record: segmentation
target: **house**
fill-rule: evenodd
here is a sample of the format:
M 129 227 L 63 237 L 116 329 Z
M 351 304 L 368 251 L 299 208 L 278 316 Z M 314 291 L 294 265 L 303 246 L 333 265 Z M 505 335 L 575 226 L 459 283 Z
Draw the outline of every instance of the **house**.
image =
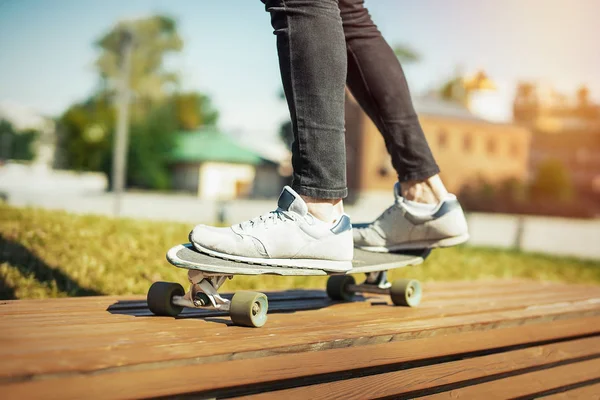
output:
M 492 123 L 476 116 L 460 105 L 435 98 L 420 98 L 415 101 L 415 107 L 429 144 L 441 171 L 441 176 L 448 190 L 457 194 L 467 185 L 482 180 L 494 184 L 511 178 L 523 181 L 528 178 L 528 165 L 530 134 L 526 128 L 511 124 Z M 347 175 L 349 189 L 357 195 L 378 191 L 389 191 L 397 179 L 382 137 L 376 127 L 352 97 L 347 96 L 346 106 Z
M 281 178 L 278 172 L 278 164 L 241 145 L 233 138 L 214 128 L 204 128 L 193 132 L 180 132 L 176 134 L 176 144 L 170 159 L 173 186 L 177 190 L 197 193 L 198 197 L 206 199 L 226 200 L 243 197 L 276 197 L 281 189 Z

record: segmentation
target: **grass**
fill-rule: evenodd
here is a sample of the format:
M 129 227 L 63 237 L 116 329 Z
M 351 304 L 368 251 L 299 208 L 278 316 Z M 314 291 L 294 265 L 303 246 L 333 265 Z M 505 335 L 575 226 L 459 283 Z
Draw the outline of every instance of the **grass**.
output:
M 185 242 L 192 224 L 170 223 L 107 218 L 98 216 L 82 216 L 47 210 L 11 207 L 0 203 L 0 299 L 61 297 L 100 294 L 113 295 L 145 294 L 151 283 L 157 280 L 175 281 L 186 285 L 186 272 L 171 266 L 165 259 L 166 250 L 176 244 Z M 498 278 L 523 278 L 581 283 L 600 283 L 600 262 L 485 248 L 459 247 L 434 251 L 422 266 L 393 270 L 390 278 L 411 277 L 424 281 L 439 280 L 472 280 Z M 237 277 L 224 285 L 225 291 L 239 288 L 264 290 L 299 288 L 325 288 L 326 277 L 287 277 L 263 276 L 259 277 Z

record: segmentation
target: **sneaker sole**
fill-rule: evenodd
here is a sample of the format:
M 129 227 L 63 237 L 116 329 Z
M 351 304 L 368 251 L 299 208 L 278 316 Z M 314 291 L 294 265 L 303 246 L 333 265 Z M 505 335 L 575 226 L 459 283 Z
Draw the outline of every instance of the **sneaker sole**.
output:
M 410 242 L 387 246 L 357 246 L 355 247 L 366 251 L 387 253 L 385 252 L 392 252 L 404 250 L 417 250 L 427 248 L 437 248 L 452 247 L 467 242 L 470 238 L 469 234 L 465 234 L 459 236 L 437 240 L 427 240 Z
M 190 241 L 198 251 L 217 258 L 249 264 L 255 264 L 282 268 L 295 269 L 299 268 L 310 269 L 316 269 L 331 272 L 348 272 L 353 268 L 352 261 L 339 261 L 315 259 L 287 259 L 265 258 L 260 258 L 246 257 L 222 253 L 206 248 L 196 242 Z

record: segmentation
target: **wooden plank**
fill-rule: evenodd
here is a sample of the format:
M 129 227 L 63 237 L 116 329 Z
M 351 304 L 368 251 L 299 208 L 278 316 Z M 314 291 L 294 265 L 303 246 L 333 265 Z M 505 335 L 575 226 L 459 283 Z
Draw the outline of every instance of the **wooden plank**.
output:
M 425 398 L 430 399 L 484 398 L 488 400 L 522 397 L 534 397 L 539 393 L 543 393 L 552 390 L 560 390 L 560 388 L 583 383 L 587 381 L 597 381 L 600 377 L 600 358 L 528 373 L 470 386 L 428 396 Z
M 459 281 L 460 285 L 453 282 L 422 282 L 424 293 L 436 297 L 464 297 L 481 294 L 492 293 L 509 293 L 532 292 L 546 292 L 554 290 L 558 288 L 571 288 L 574 290 L 592 288 L 598 288 L 598 285 L 582 284 L 567 284 L 560 282 L 519 281 L 517 280 L 499 280 L 486 282 L 474 281 L 469 282 Z
M 566 285 L 562 283 L 510 280 L 492 281 L 427 282 L 423 284 L 425 298 L 456 298 L 483 295 L 494 293 L 524 293 L 547 292 L 560 288 L 569 288 L 574 292 L 587 289 L 595 289 L 600 292 L 600 287 L 591 285 Z M 0 301 L 0 316 L 9 315 L 22 315 L 30 312 L 40 314 L 61 313 L 71 310 L 88 310 L 92 312 L 102 312 L 110 307 L 121 308 L 128 308 L 126 304 L 116 305 L 121 301 L 128 302 L 136 307 L 146 308 L 145 296 L 92 296 L 84 297 L 35 300 L 10 300 Z M 321 289 L 307 290 L 294 290 L 274 292 L 265 291 L 271 300 L 290 298 L 294 299 L 303 298 L 326 298 L 325 292 Z M 223 295 L 228 298 L 232 296 L 231 292 Z
M 97 296 L 95 297 L 78 297 L 54 299 L 32 300 L 14 300 L 0 301 L 0 317 L 11 315 L 13 316 L 31 314 L 38 315 L 44 315 L 68 312 L 69 311 L 84 311 L 102 313 L 108 310 L 147 308 L 146 296 Z M 279 301 L 284 301 L 304 299 L 323 299 L 327 298 L 326 293 L 322 290 L 291 290 L 287 291 L 276 291 L 278 292 L 265 291 L 270 300 Z M 231 299 L 234 293 L 224 293 L 223 297 Z
M 439 281 L 425 281 L 424 285 L 433 290 L 460 290 L 474 285 L 482 287 L 497 287 L 504 286 L 508 287 L 520 284 L 525 284 L 534 283 L 540 285 L 566 285 L 566 283 L 550 281 L 540 281 L 529 279 L 511 278 L 507 279 L 485 278 L 484 279 L 472 280 Z
M 339 317 L 346 313 L 340 320 L 340 324 L 350 324 L 371 322 L 376 323 L 376 319 L 398 318 L 399 314 L 401 318 L 417 318 L 421 320 L 428 318 L 477 312 L 483 310 L 522 308 L 533 305 L 547 304 L 555 302 L 557 297 L 564 301 L 584 299 L 596 292 L 587 292 L 571 294 L 553 292 L 519 297 L 476 298 L 465 300 L 445 300 L 426 304 L 416 311 L 388 307 L 380 308 L 375 311 L 372 306 L 373 302 L 388 301 L 385 297 L 372 297 L 371 303 L 333 304 L 325 300 L 277 301 L 270 304 L 271 313 L 285 311 L 297 311 L 309 309 L 330 309 Z M 89 331 L 87 343 L 93 341 L 93 337 L 100 334 L 105 335 L 108 329 L 116 324 L 127 324 L 127 326 L 116 327 L 115 330 L 130 331 L 129 324 L 143 322 L 143 318 L 132 320 L 119 312 L 115 314 L 99 313 L 91 315 L 86 311 L 71 311 L 62 314 L 42 315 L 35 315 L 30 314 L 5 316 L 1 318 L 8 329 L 0 331 L 0 339 L 8 340 L 12 337 L 18 337 L 23 339 L 61 337 L 83 330 Z M 296 332 L 296 326 L 312 329 L 317 329 L 331 319 L 330 311 L 317 314 L 295 313 L 294 318 L 294 325 L 292 329 Z M 181 317 L 204 316 L 202 317 L 217 317 L 227 315 L 221 312 L 186 310 Z M 134 312 L 128 311 L 126 315 L 143 316 L 151 316 L 150 310 L 145 309 Z M 275 322 L 268 324 L 272 330 L 278 327 L 287 328 L 291 327 L 287 324 L 283 325 Z M 172 330 L 179 330 L 178 324 L 173 324 Z M 80 337 L 84 332 L 78 332 Z
M 412 310 L 394 307 L 378 307 L 375 313 L 373 306 L 374 302 L 378 302 L 386 297 L 374 297 L 371 303 L 361 302 L 341 304 L 333 304 L 325 300 L 316 300 L 276 302 L 271 305 L 272 311 L 298 311 L 304 309 L 321 309 L 318 314 L 294 314 L 295 324 L 310 329 L 317 328 L 331 320 L 331 313 L 338 315 L 346 314 L 340 323 L 350 325 L 367 321 L 377 322 L 374 318 L 384 319 L 395 318 L 416 318 L 420 319 L 450 315 L 505 309 L 523 308 L 530 306 L 556 303 L 557 299 L 564 303 L 580 300 L 590 301 L 594 295 L 598 295 L 598 303 L 600 308 L 600 290 L 589 292 L 565 293 L 544 293 L 536 295 L 524 295 L 520 297 L 497 297 L 490 299 L 476 299 L 453 301 L 439 301 L 435 303 L 426 303 L 421 308 Z M 79 329 L 88 330 L 93 334 L 114 327 L 118 330 L 127 331 L 128 327 L 113 324 L 129 320 L 122 318 L 112 318 L 106 312 L 95 317 L 90 317 L 84 312 L 72 312 L 68 314 L 56 315 L 51 317 L 39 316 L 34 318 L 27 315 L 4 317 L 8 330 L 0 332 L 0 338 L 7 338 L 11 336 L 25 337 L 29 334 L 37 337 L 64 336 L 64 329 L 74 332 Z M 183 316 L 223 316 L 221 312 L 207 312 L 203 310 L 188 310 Z M 288 322 L 280 323 L 276 321 L 268 323 L 271 329 L 278 327 L 289 328 Z M 57 329 L 35 330 L 31 327 L 49 326 L 54 323 L 58 325 Z M 134 315 L 151 315 L 150 311 L 143 311 Z M 99 322 L 101 326 L 99 331 L 93 326 L 95 322 Z M 144 322 L 143 318 L 131 322 Z M 179 329 L 175 323 L 172 329 Z M 64 326 L 68 318 L 68 328 Z M 41 325 L 47 321 L 48 325 Z
M 556 400 L 579 399 L 600 400 L 600 383 L 595 383 L 586 385 L 567 390 L 559 393 L 551 394 L 546 396 L 540 397 L 546 400 Z
M 93 324 L 83 316 L 77 323 L 70 319 L 62 319 L 59 328 L 45 329 L 47 325 L 41 325 L 32 319 L 32 326 L 9 323 L 7 329 L 0 331 L 0 336 L 5 335 L 2 348 L 5 358 L 23 353 L 55 360 L 58 351 L 66 361 L 83 351 L 97 352 L 101 361 L 108 348 L 114 353 L 141 352 L 139 348 L 161 347 L 169 357 L 180 356 L 188 348 L 197 352 L 199 357 L 213 357 L 217 354 L 206 354 L 204 349 L 211 347 L 220 351 L 222 357 L 228 357 L 232 353 L 224 353 L 233 341 L 240 341 L 249 346 L 240 349 L 237 344 L 233 346 L 237 354 L 256 352 L 259 346 L 268 351 L 305 351 L 311 348 L 326 348 L 338 345 L 356 345 L 403 339 L 446 332 L 450 329 L 489 329 L 498 324 L 510 324 L 511 321 L 496 322 L 474 314 L 463 320 L 461 327 L 452 317 L 479 310 L 464 306 L 433 309 L 412 310 L 387 307 L 374 311 L 371 305 L 362 303 L 338 304 L 330 308 L 308 313 L 296 313 L 292 315 L 271 314 L 268 326 L 259 334 L 240 328 L 232 328 L 200 320 L 173 320 L 169 318 L 115 318 L 124 316 L 105 314 Z M 508 304 L 506 299 L 493 307 L 485 306 L 478 311 L 484 312 L 502 309 Z M 521 307 L 538 303 L 518 300 L 513 305 Z M 547 309 L 548 316 L 552 317 L 554 310 L 562 308 L 561 304 Z M 335 332 L 331 330 L 332 317 L 337 317 Z M 513 318 L 512 324 L 520 323 L 514 316 L 506 314 L 506 318 Z M 290 345 L 276 349 L 277 342 L 283 342 Z M 119 320 L 120 328 L 116 328 L 115 319 Z M 215 341 L 219 346 L 206 346 Z M 532 317 L 531 311 L 522 320 Z M 547 301 L 554 300 L 551 292 Z M 73 299 L 67 299 L 66 303 L 73 304 Z M 304 335 L 299 342 L 298 334 Z M 338 320 L 343 314 L 343 321 Z M 372 329 L 377 324 L 378 330 Z M 447 324 L 454 321 L 454 325 Z M 80 326 L 83 330 L 77 331 Z
M 572 316 L 560 304 L 553 308 L 539 310 L 477 314 L 441 318 L 437 321 L 381 321 L 375 330 L 371 324 L 340 330 L 330 324 L 326 330 L 310 332 L 300 330 L 283 335 L 273 336 L 273 331 L 267 327 L 258 331 L 235 327 L 227 327 L 227 334 L 202 336 L 202 327 L 189 320 L 188 331 L 189 341 L 178 337 L 179 333 L 171 331 L 166 323 L 160 331 L 153 330 L 152 323 L 147 325 L 150 335 L 159 336 L 155 342 L 139 343 L 136 335 L 142 335 L 145 328 L 132 332 L 127 336 L 117 336 L 106 339 L 105 345 L 91 348 L 79 347 L 71 349 L 72 343 L 86 343 L 86 337 L 68 337 L 58 343 L 45 342 L 46 350 L 38 350 L 42 343 L 32 345 L 30 341 L 22 341 L 9 347 L 18 347 L 19 353 L 10 353 L 0 358 L 0 376 L 19 376 L 33 373 L 90 370 L 143 363 L 193 358 L 199 362 L 261 357 L 275 354 L 322 350 L 339 347 L 358 346 L 473 330 L 485 330 L 550 320 Z M 597 315 L 599 310 L 597 306 L 583 304 L 576 315 L 587 310 Z M 294 316 L 280 314 L 282 318 Z
M 5 379 L 0 389 L 11 398 L 25 398 L 38 393 L 45 393 L 45 397 L 57 392 L 62 398 L 78 398 L 97 392 L 108 398 L 158 396 L 177 393 L 213 391 L 217 389 L 261 383 L 268 386 L 287 380 L 295 382 L 305 382 L 312 377 L 318 380 L 337 372 L 339 380 L 353 375 L 343 374 L 349 370 L 355 374 L 370 368 L 385 370 L 404 368 L 418 362 L 433 365 L 393 373 L 401 375 L 414 370 L 417 378 L 425 372 L 422 368 L 431 368 L 430 377 L 441 371 L 436 364 L 449 358 L 460 359 L 473 356 L 477 352 L 498 352 L 499 359 L 484 362 L 477 368 L 521 368 L 524 363 L 542 364 L 594 354 L 600 346 L 600 337 L 595 337 L 573 340 L 566 343 L 546 343 L 569 337 L 600 332 L 599 318 L 577 320 L 502 329 L 485 332 L 475 332 L 407 341 L 305 353 L 277 355 L 273 356 L 213 363 L 209 365 L 198 364 L 193 358 L 176 363 L 160 363 L 132 368 L 116 368 L 100 370 L 93 374 L 78 374 L 40 375 L 33 381 L 18 379 L 12 383 Z M 505 352 L 508 347 L 539 344 L 533 348 Z M 472 362 L 483 357 L 476 357 L 456 362 Z M 380 374 L 359 379 L 373 379 L 387 374 Z M 478 369 L 465 366 L 466 371 L 474 371 Z
M 140 318 L 135 325 L 112 324 L 109 319 L 102 324 L 76 325 L 69 321 L 65 321 L 65 326 L 51 329 L 47 332 L 39 327 L 26 328 L 15 326 L 10 326 L 0 335 L 7 340 L 13 340 L 25 344 L 27 349 L 33 349 L 42 350 L 46 344 L 55 350 L 60 343 L 64 343 L 68 347 L 76 347 L 78 341 L 88 345 L 94 344 L 94 337 L 98 336 L 99 344 L 107 344 L 102 339 L 110 339 L 112 334 L 121 340 L 125 340 L 129 337 L 137 343 L 142 342 L 146 336 L 152 341 L 161 339 L 156 335 L 157 331 L 177 335 L 180 341 L 185 342 L 186 338 L 196 342 L 199 338 L 197 329 L 193 329 L 199 322 L 203 323 L 201 339 L 206 340 L 210 338 L 209 332 L 222 332 L 224 327 L 220 324 L 207 323 L 203 321 L 183 320 L 175 320 L 168 318 Z M 438 318 L 442 317 L 444 322 L 452 321 L 452 313 L 436 313 L 428 315 L 415 310 L 398 310 L 391 307 L 387 308 L 395 312 L 391 315 L 370 310 L 371 317 L 361 319 L 357 322 L 363 327 L 375 324 L 381 324 L 380 328 L 392 323 L 395 328 L 394 333 L 410 330 L 410 328 L 431 329 L 436 321 L 427 321 L 426 317 L 431 316 Z M 313 314 L 309 316 L 319 322 L 317 326 L 299 327 L 298 314 L 292 315 L 280 315 L 276 314 L 271 317 L 270 324 L 262 330 L 260 334 L 268 334 L 272 341 L 274 335 L 278 337 L 284 337 L 308 330 L 312 332 L 320 332 L 331 329 L 331 315 L 325 314 L 318 316 Z M 553 308 L 561 310 L 569 309 L 559 304 L 554 307 L 546 307 L 549 315 L 553 313 Z M 340 327 L 348 322 L 346 318 L 335 325 L 335 331 L 339 334 Z M 472 314 L 465 318 L 473 322 L 478 321 L 477 314 Z M 528 315 L 535 315 L 535 309 L 523 311 L 525 319 Z M 583 309 L 600 309 L 584 302 Z M 4 346 L 0 351 L 14 351 L 15 347 Z M 223 338 L 218 336 L 213 338 L 220 342 Z M 379 329 L 377 333 L 381 334 L 386 331 Z M 233 331 L 228 331 L 228 337 L 232 336 Z M 359 328 L 354 321 L 353 329 Z M 459 311 L 468 312 L 471 310 L 462 310 L 459 306 Z M 287 333 L 277 327 L 282 326 Z M 574 305 L 572 310 L 576 310 L 578 306 Z M 238 332 L 248 332 L 243 329 Z M 515 318 L 514 312 L 510 317 Z M 405 328 L 398 331 L 398 327 Z M 257 333 L 251 335 L 256 338 Z M 489 312 L 485 315 L 494 314 Z
M 590 339 L 530 348 L 417 368 L 325 383 L 245 396 L 240 398 L 257 400 L 294 399 L 342 399 L 346 400 L 388 397 L 414 398 L 428 392 L 435 393 L 441 388 L 454 387 L 458 385 L 467 385 L 482 379 L 493 379 L 495 375 L 518 374 L 522 371 L 591 355 L 599 356 L 597 348 L 586 348 L 590 344 L 596 345 L 598 338 Z M 485 398 L 503 399 L 536 393 L 541 385 L 535 387 L 527 386 L 527 381 L 517 376 L 500 380 L 505 384 L 486 383 L 448 391 L 426 398 L 464 398 L 468 399 Z M 568 365 L 573 367 L 577 374 L 571 374 L 563 382 L 574 383 L 599 374 L 600 358 Z M 559 387 L 554 380 L 549 384 L 550 378 L 562 372 L 561 367 L 555 367 L 561 371 L 544 370 L 547 387 Z M 511 390 L 502 392 L 501 387 L 511 385 Z M 490 390 L 486 385 L 494 386 Z

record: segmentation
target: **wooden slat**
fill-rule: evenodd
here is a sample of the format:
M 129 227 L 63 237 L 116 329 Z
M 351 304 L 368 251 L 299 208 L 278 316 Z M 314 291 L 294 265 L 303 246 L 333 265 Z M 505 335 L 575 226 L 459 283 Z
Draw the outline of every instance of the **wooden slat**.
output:
M 522 308 L 559 302 L 588 301 L 596 295 L 600 305 L 600 290 L 572 293 L 546 293 L 535 295 L 526 294 L 516 297 L 496 297 L 488 299 L 483 298 L 466 300 L 425 303 L 421 308 L 410 310 L 405 308 L 374 306 L 370 303 L 361 302 L 346 304 L 332 304 L 327 301 L 315 301 L 307 300 L 275 302 L 270 306 L 273 311 L 298 311 L 302 309 L 317 309 L 319 312 L 308 314 L 298 313 L 294 315 L 295 325 L 301 325 L 309 329 L 322 326 L 324 321 L 329 321 L 332 313 L 345 316 L 339 323 L 352 325 L 369 320 L 375 322 L 376 318 L 387 319 L 391 317 L 414 318 L 420 319 L 445 315 L 456 315 L 475 312 Z M 28 334 L 38 337 L 51 336 L 64 336 L 63 330 L 65 321 L 69 323 L 69 332 L 74 332 L 80 328 L 92 332 L 97 332 L 93 324 L 98 321 L 105 328 L 114 327 L 126 332 L 128 327 L 115 325 L 116 322 L 130 321 L 125 318 L 113 317 L 120 314 L 109 314 L 105 312 L 90 317 L 86 311 L 73 311 L 69 313 L 58 314 L 48 317 L 27 315 L 3 317 L 8 329 L 0 332 L 0 339 L 12 336 L 24 337 Z M 189 316 L 220 316 L 224 313 L 208 313 L 201 311 L 190 310 L 183 314 Z M 59 325 L 57 329 L 48 329 L 41 331 L 32 331 L 31 327 L 50 326 L 54 324 Z M 387 301 L 385 297 L 375 297 L 372 302 Z M 271 329 L 278 327 L 278 321 L 268 324 Z M 145 309 L 143 313 L 134 313 L 137 316 L 152 314 Z M 288 328 L 289 323 L 279 323 L 280 327 Z M 132 322 L 144 322 L 144 318 L 131 321 Z M 173 329 L 178 329 L 177 324 L 173 324 Z
M 53 376 L 41 376 L 34 381 L 7 383 L 0 387 L 11 398 L 23 398 L 36 393 L 56 394 L 63 398 L 78 398 L 101 389 L 104 396 L 117 398 L 130 397 L 159 396 L 176 393 L 204 392 L 234 385 L 240 386 L 259 383 L 267 384 L 288 379 L 301 382 L 310 377 L 318 377 L 323 374 L 342 373 L 349 370 L 360 371 L 366 368 L 386 367 L 396 369 L 405 364 L 420 361 L 432 364 L 449 357 L 463 357 L 479 351 L 501 351 L 508 346 L 524 345 L 549 341 L 582 334 L 600 333 L 600 317 L 501 329 L 485 332 L 473 332 L 401 342 L 296 354 L 288 354 L 204 365 L 195 363 L 194 358 L 178 365 L 160 363 L 137 369 L 118 368 L 101 371 L 92 375 L 64 374 Z M 593 354 L 600 347 L 600 338 L 593 337 L 569 342 L 541 345 L 533 349 L 516 350 L 521 356 L 511 363 L 510 357 L 500 356 L 507 367 L 514 369 L 525 363 L 545 363 Z M 482 366 L 504 365 L 486 361 Z M 433 372 L 440 372 L 437 365 L 429 365 Z M 422 371 L 413 376 L 421 377 Z M 373 379 L 372 376 L 359 379 Z M 400 370 L 397 374 L 406 373 Z
M 532 306 L 548 305 L 557 302 L 553 296 L 547 295 L 543 298 L 498 299 L 487 302 L 482 299 L 471 304 L 466 302 L 433 308 L 429 305 L 415 310 L 366 304 L 342 304 L 334 305 L 309 313 L 299 312 L 303 309 L 319 307 L 305 301 L 287 302 L 283 306 L 277 303 L 270 306 L 275 311 L 270 314 L 269 329 L 274 333 L 289 331 L 297 332 L 298 327 L 304 330 L 318 330 L 330 322 L 333 315 L 338 319 L 338 327 L 371 324 L 375 324 L 392 318 L 396 321 L 424 320 L 449 316 L 526 308 Z M 144 331 L 151 336 L 154 329 L 147 329 L 148 323 L 157 325 L 168 324 L 170 332 L 182 331 L 180 337 L 189 336 L 189 324 L 180 319 L 175 321 L 169 318 L 143 318 L 149 311 L 135 315 L 142 318 L 134 318 L 120 314 L 103 314 L 89 317 L 85 312 L 72 312 L 61 316 L 28 318 L 12 316 L 1 318 L 7 329 L 0 330 L 0 340 L 8 340 L 14 338 L 52 342 L 74 336 L 79 337 L 86 336 L 86 343 L 93 343 L 95 337 L 110 335 L 129 335 L 135 332 L 137 341 L 144 340 L 135 329 L 145 324 Z M 222 329 L 219 325 L 212 323 L 202 329 L 206 333 Z M 586 296 L 569 297 L 563 294 L 562 300 L 569 302 L 584 300 Z M 281 318 L 276 311 L 294 311 L 293 318 Z M 221 313 L 205 315 L 201 314 L 204 318 L 213 317 L 227 317 Z M 69 339 L 70 345 L 74 345 Z
M 504 284 L 498 284 L 480 285 L 476 282 L 457 287 L 437 286 L 431 287 L 431 284 L 423 284 L 423 296 L 430 301 L 433 299 L 446 299 L 476 297 L 480 296 L 484 297 L 495 294 L 512 295 L 517 295 L 525 293 L 532 293 L 532 294 L 544 292 L 546 293 L 558 290 L 569 289 L 573 291 L 589 289 L 597 289 L 597 286 L 587 285 L 566 285 L 561 283 L 551 282 L 544 283 L 534 282 L 516 282 L 508 281 Z
M 205 322 L 199 326 L 194 320 L 177 321 L 187 326 L 187 330 L 173 330 L 167 322 L 176 322 L 167 318 L 159 331 L 151 321 L 121 336 L 117 335 L 104 342 L 104 346 L 88 348 L 77 345 L 90 340 L 85 336 L 77 337 L 65 331 L 66 337 L 61 340 L 36 342 L 25 340 L 3 348 L 5 356 L 0 358 L 0 376 L 15 376 L 43 371 L 54 372 L 78 370 L 90 370 L 125 365 L 172 360 L 190 357 L 208 361 L 258 357 L 280 353 L 311 351 L 339 347 L 356 346 L 473 330 L 482 330 L 543 320 L 568 317 L 574 312 L 581 316 L 587 311 L 597 315 L 600 310 L 596 304 L 584 304 L 567 308 L 560 304 L 551 308 L 462 315 L 422 321 L 415 319 L 411 321 L 395 320 L 378 320 L 377 324 L 370 323 L 339 329 L 339 324 L 326 323 L 320 330 L 313 329 L 309 331 L 299 328 L 282 334 L 276 329 L 272 330 L 268 325 L 260 330 L 224 326 Z M 208 336 L 203 335 L 203 326 L 215 325 L 228 331 Z M 293 327 L 295 315 L 280 314 L 278 318 L 288 319 Z M 154 335 L 155 341 L 141 339 L 137 336 Z
M 475 385 L 427 396 L 428 399 L 454 399 L 461 398 L 465 399 L 482 398 L 489 400 L 522 397 L 530 397 L 555 389 L 593 380 L 600 378 L 600 359 L 595 359 L 524 374 Z
M 442 388 L 458 385 L 468 385 L 473 381 L 488 378 L 493 379 L 494 375 L 517 373 L 524 370 L 591 355 L 600 356 L 598 348 L 588 346 L 597 346 L 600 339 L 595 338 L 535 347 L 422 367 L 406 370 L 289 389 L 241 397 L 247 399 L 259 400 L 282 399 L 363 399 L 396 396 L 407 398 L 413 398 L 423 392 L 435 392 Z M 526 387 L 526 382 L 518 376 L 504 379 L 506 385 L 513 385 L 512 390 L 501 395 L 495 391 L 502 384 L 485 384 L 470 386 L 466 388 L 448 391 L 432 398 L 467 398 L 471 399 L 482 398 L 510 398 L 537 392 L 530 387 Z M 599 375 L 600 358 L 585 362 L 572 364 L 580 376 L 570 375 L 569 384 L 575 379 L 593 377 Z M 547 372 L 546 377 L 555 376 L 554 372 Z M 487 385 L 492 385 L 494 389 L 483 388 Z M 465 394 L 461 395 L 461 390 L 465 390 Z
M 556 400 L 579 399 L 600 400 L 600 383 L 593 383 L 595 384 L 586 385 L 572 389 L 567 390 L 562 392 L 549 395 L 541 397 L 540 398 L 544 400 Z
M 0 301 L 0 316 L 33 314 L 34 315 L 46 315 L 54 313 L 63 313 L 69 311 L 80 311 L 97 312 L 101 313 L 107 310 L 114 310 L 136 308 L 147 308 L 146 300 L 146 296 L 96 296 L 92 297 L 78 297 L 54 299 L 32 300 L 14 300 Z M 325 299 L 327 296 L 323 290 L 287 290 L 289 291 L 269 292 L 265 292 L 270 300 L 279 301 L 284 301 L 304 299 Z M 224 293 L 223 297 L 231 299 L 233 293 Z
M 424 283 L 424 298 L 458 298 L 492 294 L 493 293 L 527 293 L 534 294 L 540 292 L 550 292 L 554 290 L 568 288 L 574 292 L 587 289 L 594 289 L 598 290 L 598 286 L 586 285 L 565 285 L 561 283 L 547 282 L 542 283 L 531 281 L 497 280 L 499 281 L 486 281 L 430 282 Z M 0 317 L 6 315 L 22 315 L 28 313 L 38 314 L 63 313 L 70 310 L 80 311 L 85 310 L 92 312 L 101 312 L 110 307 L 115 308 L 145 307 L 145 296 L 91 296 L 86 297 L 34 300 L 10 300 L 0 301 Z M 275 292 L 265 292 L 272 301 L 286 298 L 326 298 L 325 292 L 321 289 L 312 290 L 294 290 Z M 224 297 L 231 297 L 232 293 L 225 293 Z
M 267 326 L 258 330 L 230 326 L 230 319 L 221 313 L 187 309 L 180 319 L 150 317 L 143 296 L 131 297 L 124 303 L 120 297 L 98 297 L 35 301 L 0 302 L 0 399 L 7 392 L 33 396 L 60 397 L 70 393 L 75 397 L 129 397 L 167 395 L 180 391 L 218 394 L 232 385 L 257 385 L 273 390 L 290 388 L 291 382 L 316 385 L 332 384 L 345 378 L 363 379 L 376 377 L 384 373 L 399 373 L 398 368 L 440 367 L 464 356 L 471 360 L 506 353 L 502 346 L 534 346 L 551 349 L 552 357 L 575 357 L 600 345 L 581 335 L 600 334 L 600 286 L 503 281 L 479 283 L 427 283 L 422 307 L 415 309 L 391 307 L 386 296 L 367 296 L 369 300 L 346 304 L 332 304 L 321 290 L 270 294 L 270 309 L 282 311 L 270 314 Z M 558 345 L 576 346 L 564 352 Z M 550 343 L 567 337 L 572 339 L 563 343 Z M 582 350 L 577 343 L 588 342 L 588 347 Z M 355 376 L 366 369 L 369 376 Z M 510 353 L 527 350 L 511 348 Z
M 233 353 L 237 357 L 244 357 L 246 352 L 265 354 L 275 354 L 279 352 L 294 352 L 384 342 L 392 340 L 404 340 L 414 337 L 477 329 L 489 329 L 499 326 L 507 326 L 523 323 L 528 320 L 562 318 L 565 314 L 564 306 L 559 305 L 554 309 L 533 310 L 524 315 L 522 311 L 516 312 L 504 312 L 441 318 L 439 321 L 392 321 L 382 322 L 376 331 L 370 324 L 340 331 L 329 325 L 327 332 L 304 332 L 299 329 L 298 335 L 272 336 L 274 331 L 264 328 L 259 331 L 233 327 L 227 328 L 227 335 L 209 336 L 215 345 L 210 345 L 203 333 L 202 326 L 198 327 L 194 320 L 187 320 L 189 341 L 179 337 L 179 333 L 171 331 L 169 323 L 162 324 L 162 330 L 158 331 L 150 322 L 139 331 L 134 330 L 127 336 L 117 336 L 106 342 L 109 347 L 99 347 L 96 352 L 88 348 L 84 352 L 70 349 L 79 342 L 86 342 L 86 337 L 67 337 L 58 343 L 51 342 L 35 343 L 25 340 L 17 348 L 21 357 L 15 357 L 16 353 L 6 350 L 17 346 L 5 346 L 4 351 L 8 356 L 0 358 L 0 369 L 5 373 L 16 374 L 26 372 L 20 371 L 19 364 L 26 368 L 33 368 L 26 358 L 19 360 L 25 354 L 31 354 L 30 358 L 39 358 L 50 369 L 78 365 L 83 354 L 96 357 L 96 362 L 105 367 L 112 364 L 106 360 L 118 360 L 119 364 L 156 361 L 181 357 L 192 352 L 196 358 L 209 357 L 225 353 L 222 359 L 229 359 Z M 136 335 L 144 335 L 144 329 L 148 329 L 150 335 L 159 336 L 154 344 L 140 342 Z M 587 308 L 596 313 L 598 308 L 593 305 L 584 305 L 583 310 Z M 38 349 L 43 343 L 49 347 L 45 353 Z M 34 363 L 36 371 L 43 367 L 38 363 Z M 60 364 L 56 360 L 56 353 L 61 355 Z M 160 359 L 152 360 L 159 354 L 163 354 Z M 294 315 L 281 315 L 293 319 Z M 282 348 L 281 339 L 286 344 Z M 208 325 L 220 325 L 203 322 Z

